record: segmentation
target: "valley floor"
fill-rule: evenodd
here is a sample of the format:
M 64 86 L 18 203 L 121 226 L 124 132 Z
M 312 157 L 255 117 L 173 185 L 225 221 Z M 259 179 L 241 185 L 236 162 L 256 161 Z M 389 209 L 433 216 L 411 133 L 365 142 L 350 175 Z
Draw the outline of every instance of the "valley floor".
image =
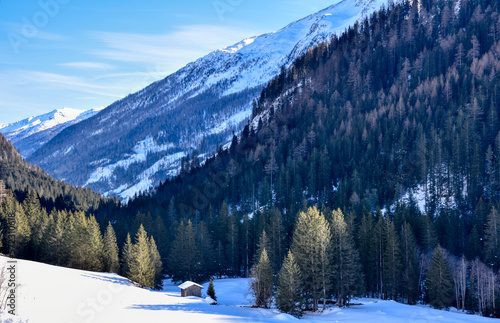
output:
M 410 306 L 391 301 L 383 301 L 365 298 L 356 300 L 360 304 L 343 309 L 332 306 L 323 313 L 305 315 L 301 320 L 272 309 L 268 310 L 251 308 L 252 299 L 248 292 L 248 280 L 243 278 L 215 280 L 214 284 L 219 305 L 215 306 L 209 305 L 208 301 L 202 298 L 191 297 L 185 298 L 180 297 L 180 288 L 166 280 L 163 291 L 151 291 L 135 287 L 127 279 L 115 274 L 97 273 L 52 266 L 31 261 L 17 260 L 18 269 L 16 273 L 20 284 L 17 299 L 19 316 L 13 316 L 0 311 L 0 323 L 41 322 L 63 323 L 92 322 L 166 322 L 283 322 L 289 321 L 306 322 L 450 322 L 492 322 L 492 319 L 458 313 L 454 310 L 446 311 L 434 310 L 427 306 Z M 9 258 L 0 257 L 0 268 L 4 266 Z M 204 293 L 208 284 L 204 285 Z

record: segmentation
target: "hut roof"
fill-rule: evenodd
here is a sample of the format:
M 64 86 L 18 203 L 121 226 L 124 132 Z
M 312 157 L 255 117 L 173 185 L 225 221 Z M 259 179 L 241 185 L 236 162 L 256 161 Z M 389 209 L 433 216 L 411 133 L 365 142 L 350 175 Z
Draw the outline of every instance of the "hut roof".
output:
M 178 286 L 179 288 L 184 289 L 188 288 L 194 285 L 195 286 L 197 286 L 203 289 L 203 286 L 200 285 L 191 281 L 187 281 Z

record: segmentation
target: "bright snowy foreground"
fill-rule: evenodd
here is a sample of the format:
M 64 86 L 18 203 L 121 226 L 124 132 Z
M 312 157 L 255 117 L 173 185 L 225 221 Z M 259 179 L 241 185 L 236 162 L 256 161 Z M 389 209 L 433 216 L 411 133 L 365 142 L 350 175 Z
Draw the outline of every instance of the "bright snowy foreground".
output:
M 97 273 L 57 267 L 18 259 L 18 280 L 21 284 L 18 297 L 19 318 L 0 312 L 0 323 L 37 322 L 50 323 L 91 322 L 180 322 L 184 323 L 197 322 L 285 322 L 289 321 L 306 322 L 480 322 L 494 322 L 490 319 L 458 313 L 434 310 L 424 306 L 409 306 L 390 301 L 380 301 L 369 299 L 362 299 L 355 301 L 364 304 L 342 309 L 332 307 L 324 313 L 305 316 L 300 320 L 285 314 L 281 314 L 276 310 L 253 309 L 248 307 L 251 303 L 251 297 L 248 293 L 248 279 L 226 279 L 213 281 L 220 306 L 211 306 L 203 299 L 193 297 L 181 298 L 177 286 L 170 284 L 166 285 L 163 291 L 151 291 L 138 288 L 130 284 L 128 280 L 115 274 Z M 6 263 L 7 258 L 0 256 L 0 268 Z

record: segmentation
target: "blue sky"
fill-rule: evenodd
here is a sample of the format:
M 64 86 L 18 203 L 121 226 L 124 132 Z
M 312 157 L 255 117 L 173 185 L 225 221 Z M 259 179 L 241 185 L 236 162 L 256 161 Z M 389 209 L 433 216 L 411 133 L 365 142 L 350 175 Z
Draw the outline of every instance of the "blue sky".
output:
M 63 107 L 85 109 L 105 106 L 162 78 L 211 51 L 231 45 L 245 38 L 276 30 L 296 20 L 320 10 L 340 0 L 184 0 L 180 1 L 154 0 L 0 0 L 0 123 L 8 123 Z

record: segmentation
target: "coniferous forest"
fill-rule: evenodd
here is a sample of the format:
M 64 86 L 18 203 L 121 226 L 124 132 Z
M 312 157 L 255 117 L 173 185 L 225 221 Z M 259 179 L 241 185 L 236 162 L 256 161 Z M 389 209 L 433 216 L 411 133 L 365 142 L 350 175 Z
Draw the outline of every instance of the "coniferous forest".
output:
M 87 190 L 69 188 L 23 170 L 14 172 L 20 177 L 10 181 L 8 167 L 25 164 L 3 143 L 1 177 L 8 187 L 0 191 L 2 205 L 0 209 L 4 253 L 70 267 L 119 272 L 146 287 L 160 287 L 162 274 L 176 280 L 208 281 L 212 277 L 251 277 L 256 306 L 275 307 L 299 317 L 306 310 L 316 311 L 332 304 L 347 306 L 356 295 L 390 299 L 409 304 L 426 303 L 441 309 L 452 306 L 471 313 L 500 317 L 500 15 L 500 2 L 488 0 L 422 0 L 392 4 L 310 51 L 269 83 L 254 103 L 252 122 L 216 155 L 202 161 L 195 155 L 184 160 L 180 174 L 125 204 L 95 196 Z M 8 247 L 7 232 L 9 214 L 16 214 L 16 248 Z

